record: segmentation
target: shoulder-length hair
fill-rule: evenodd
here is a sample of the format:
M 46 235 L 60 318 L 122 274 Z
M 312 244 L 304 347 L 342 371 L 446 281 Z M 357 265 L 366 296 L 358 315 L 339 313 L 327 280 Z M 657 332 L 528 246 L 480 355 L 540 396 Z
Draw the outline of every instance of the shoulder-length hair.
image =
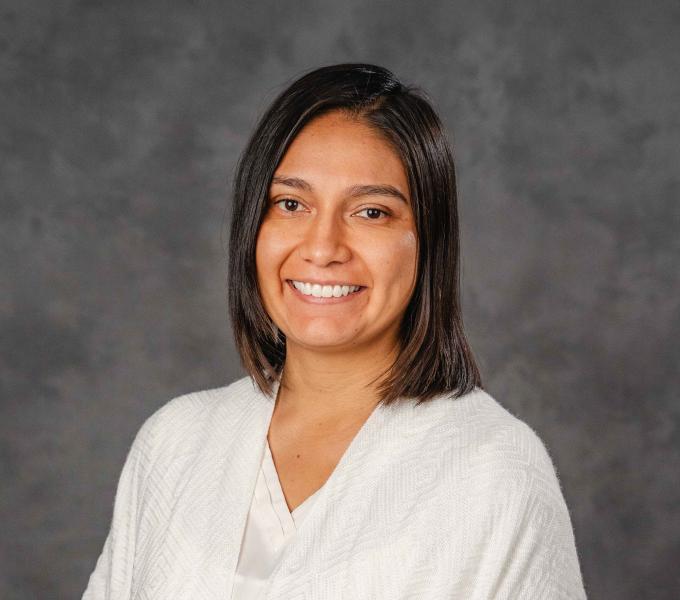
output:
M 417 404 L 449 391 L 456 398 L 482 385 L 480 375 L 463 330 L 459 285 L 459 228 L 455 171 L 452 153 L 441 123 L 424 92 L 415 86 L 402 84 L 389 70 L 370 64 L 347 63 L 322 67 L 303 75 L 278 95 L 260 119 L 238 162 L 234 181 L 228 264 L 228 287 L 229 311 L 236 344 L 243 365 L 263 393 L 273 395 L 273 381 L 280 376 L 286 357 L 286 340 L 264 309 L 257 283 L 256 264 L 256 238 L 267 209 L 269 189 L 276 169 L 293 139 L 311 119 L 334 110 L 342 110 L 371 127 L 390 143 L 402 160 L 407 176 L 418 241 L 417 282 L 399 329 L 399 351 L 395 360 L 382 375 L 378 389 L 382 405 L 389 405 L 400 397 L 417 398 Z

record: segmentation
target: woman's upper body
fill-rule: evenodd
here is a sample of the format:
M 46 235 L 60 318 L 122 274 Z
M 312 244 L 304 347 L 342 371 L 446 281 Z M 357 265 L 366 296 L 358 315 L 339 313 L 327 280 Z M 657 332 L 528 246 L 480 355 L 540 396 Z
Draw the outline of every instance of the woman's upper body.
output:
M 465 598 L 470 600 L 505 599 L 580 599 L 585 597 L 570 518 L 551 459 L 535 432 L 480 389 L 458 398 L 440 396 L 418 406 L 406 399 L 386 407 L 378 404 L 355 437 L 315 499 L 302 524 L 283 551 L 263 591 L 263 599 Z M 250 509 L 275 403 L 245 377 L 225 387 L 192 393 L 170 401 L 145 422 L 132 445 L 118 484 L 111 527 L 83 599 L 229 599 L 231 595 L 247 517 Z
M 585 597 L 569 516 L 550 457 L 538 437 L 481 389 L 481 378 L 463 331 L 459 287 L 459 234 L 454 163 L 442 124 L 426 98 L 382 68 L 363 64 L 342 64 L 316 69 L 290 85 L 264 114 L 240 160 L 235 181 L 229 254 L 229 305 L 236 346 L 248 376 L 227 387 L 193 393 L 170 402 L 143 425 L 124 465 L 117 492 L 112 526 L 84 598 L 228 599 L 240 574 L 248 571 L 250 540 L 247 515 L 262 516 L 255 492 L 267 439 L 288 510 L 294 510 L 317 493 L 304 521 L 276 556 L 262 557 L 259 567 L 269 572 L 262 590 L 262 599 L 401 598 L 532 599 Z

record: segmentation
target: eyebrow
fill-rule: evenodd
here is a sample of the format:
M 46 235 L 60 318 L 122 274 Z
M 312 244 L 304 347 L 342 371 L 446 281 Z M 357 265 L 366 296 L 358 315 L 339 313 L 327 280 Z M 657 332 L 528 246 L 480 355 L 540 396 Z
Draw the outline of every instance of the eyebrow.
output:
M 394 186 L 387 184 L 362 184 L 350 186 L 346 191 L 350 197 L 355 197 L 369 195 L 376 195 L 396 198 L 408 204 L 407 198 Z M 313 186 L 303 179 L 295 177 L 277 176 L 275 175 L 272 180 L 272 184 L 279 184 L 313 193 Z

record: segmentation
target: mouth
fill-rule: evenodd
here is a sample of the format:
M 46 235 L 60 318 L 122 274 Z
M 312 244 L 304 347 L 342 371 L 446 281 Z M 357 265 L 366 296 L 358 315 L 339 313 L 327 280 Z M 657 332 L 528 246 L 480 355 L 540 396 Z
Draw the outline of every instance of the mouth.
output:
M 286 279 L 286 283 L 297 298 L 309 303 L 318 304 L 335 304 L 348 302 L 363 296 L 367 286 L 321 286 L 317 285 L 313 286 L 305 285 L 300 289 L 294 285 L 292 280 Z

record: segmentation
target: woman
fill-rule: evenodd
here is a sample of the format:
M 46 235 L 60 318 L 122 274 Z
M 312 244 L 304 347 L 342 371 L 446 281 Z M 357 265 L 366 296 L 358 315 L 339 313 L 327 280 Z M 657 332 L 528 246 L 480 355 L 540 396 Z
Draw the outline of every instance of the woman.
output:
M 235 181 L 229 264 L 229 303 L 237 347 L 248 375 L 226 387 L 192 393 L 172 400 L 147 420 L 132 445 L 118 484 L 111 528 L 85 594 L 84 599 L 337 599 L 519 599 L 585 598 L 569 514 L 549 455 L 537 435 L 481 389 L 480 376 L 463 333 L 458 290 L 459 236 L 453 159 L 440 122 L 422 93 L 397 81 L 389 71 L 372 65 L 344 64 L 317 69 L 296 81 L 277 98 L 262 118 L 241 159 Z

